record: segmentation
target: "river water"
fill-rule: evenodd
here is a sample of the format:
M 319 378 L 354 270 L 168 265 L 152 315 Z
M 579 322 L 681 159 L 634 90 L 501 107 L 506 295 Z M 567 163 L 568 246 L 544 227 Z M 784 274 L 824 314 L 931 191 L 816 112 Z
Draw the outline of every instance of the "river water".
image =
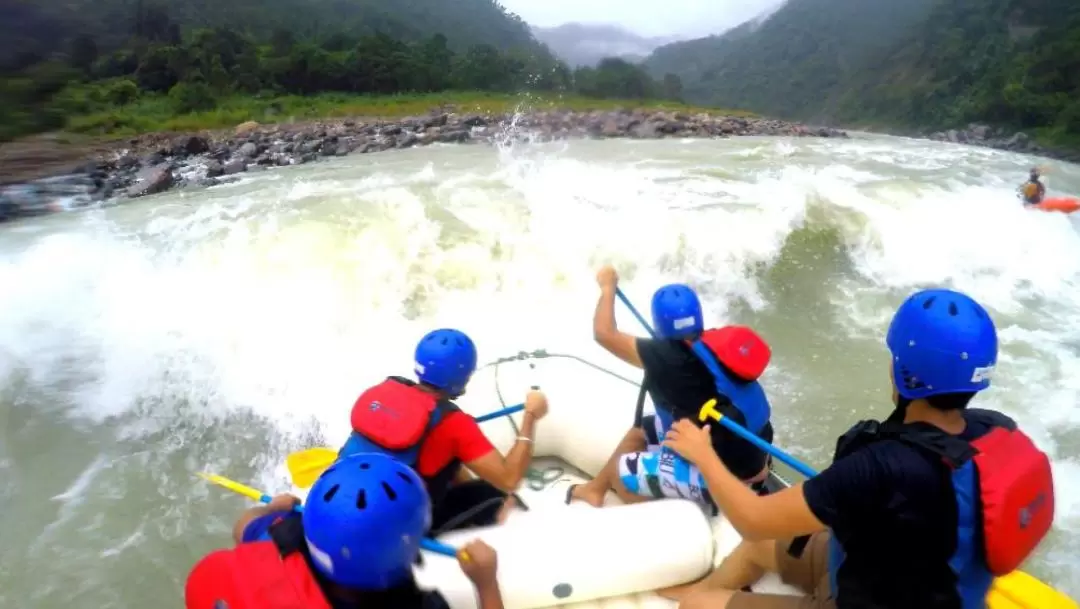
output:
M 186 571 L 205 551 L 223 545 L 243 501 L 193 479 L 193 471 L 211 470 L 273 490 L 283 489 L 282 457 L 292 448 L 345 438 L 348 409 L 359 390 L 388 374 L 408 374 L 414 341 L 432 326 L 457 326 L 476 338 L 483 361 L 538 347 L 606 360 L 590 339 L 595 269 L 609 261 L 622 272 L 624 291 L 642 307 L 661 282 L 685 280 L 700 288 L 711 320 L 754 324 L 771 342 L 776 355 L 766 383 L 773 399 L 778 443 L 817 466 L 827 463 L 835 437 L 857 418 L 884 416 L 890 406 L 884 332 L 893 309 L 911 289 L 942 284 L 966 290 L 990 307 L 999 326 L 1002 354 L 994 387 L 977 402 L 1014 415 L 1055 461 L 1058 503 L 1055 532 L 1027 568 L 1074 596 L 1080 596 L 1080 408 L 1080 232 L 1069 216 L 1024 211 L 1013 194 L 1034 158 L 978 148 L 870 136 L 844 140 L 746 138 L 708 141 L 590 141 L 506 147 L 432 147 L 359 156 L 244 177 L 243 181 L 201 192 L 169 194 L 109 208 L 48 217 L 0 227 L 0 496 L 7 521 L 0 542 L 0 607 L 179 608 Z M 1050 192 L 1080 192 L 1080 167 L 1056 164 L 1049 180 Z M 638 332 L 632 317 L 619 310 L 622 327 Z

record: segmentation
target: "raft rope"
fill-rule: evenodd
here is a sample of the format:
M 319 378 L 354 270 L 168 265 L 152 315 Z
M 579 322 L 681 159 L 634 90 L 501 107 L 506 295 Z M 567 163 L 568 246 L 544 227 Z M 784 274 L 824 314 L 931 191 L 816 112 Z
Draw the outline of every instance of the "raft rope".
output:
M 483 365 L 479 369 L 494 367 L 494 380 L 497 397 L 502 407 L 506 407 L 507 403 L 502 394 L 499 382 L 499 368 L 500 364 L 522 361 L 546 359 L 568 359 L 584 365 L 636 387 L 641 387 L 641 383 L 628 377 L 578 356 L 571 354 L 549 352 L 545 349 L 538 349 L 531 351 L 521 351 L 514 355 L 502 357 Z M 565 476 L 565 468 L 558 466 L 551 466 L 543 469 L 529 468 L 526 474 L 526 483 L 531 490 L 539 491 L 561 481 L 568 480 Z M 512 417 L 506 417 L 514 432 L 515 436 L 520 435 L 520 430 Z M 530 368 L 535 369 L 535 363 L 529 362 Z
M 639 382 L 578 356 L 571 354 L 549 352 L 543 348 L 530 351 L 521 351 L 514 355 L 503 357 L 483 365 L 479 369 L 494 367 L 494 377 L 496 393 L 501 406 L 505 408 L 507 404 L 502 394 L 498 378 L 499 366 L 504 363 L 540 359 L 568 359 L 587 366 L 640 389 L 635 416 L 635 426 L 640 426 L 645 391 L 644 382 Z M 539 491 L 551 485 L 564 480 L 565 469 L 559 466 L 553 466 L 542 469 L 530 468 L 526 474 L 527 485 L 533 490 Z M 771 474 L 785 486 L 791 486 L 791 482 L 774 469 L 771 456 L 768 463 Z M 508 416 L 504 419 L 510 423 L 516 437 L 521 432 L 513 418 Z M 535 364 L 530 362 L 530 367 L 535 369 Z

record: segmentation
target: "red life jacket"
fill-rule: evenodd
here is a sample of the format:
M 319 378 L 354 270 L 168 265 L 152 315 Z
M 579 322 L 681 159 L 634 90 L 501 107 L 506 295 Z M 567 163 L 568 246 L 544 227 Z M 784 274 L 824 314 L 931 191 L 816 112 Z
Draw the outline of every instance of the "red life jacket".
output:
M 740 380 L 745 382 L 756 381 L 763 373 L 771 360 L 771 350 L 767 343 L 752 329 L 746 326 L 733 325 L 704 331 L 699 340 L 707 347 L 711 354 Z
M 765 370 L 771 358 L 771 351 L 767 343 L 748 326 L 726 326 L 722 328 L 706 330 L 697 341 L 691 342 L 691 349 L 711 373 L 719 394 L 725 396 L 743 414 L 746 429 L 758 435 L 771 418 L 771 407 L 762 387 L 757 381 Z
M 1052 471 L 1049 457 L 1037 448 L 1030 438 L 1016 427 L 1014 422 L 1012 428 L 1000 426 L 970 444 L 979 452 L 972 458 L 978 473 L 987 566 L 992 575 L 1002 576 L 1016 569 L 1027 559 L 1051 528 L 1054 514 L 1055 501 Z
M 1049 457 L 1037 448 L 1030 438 L 1020 430 L 1012 419 L 998 412 L 971 408 L 965 412 L 965 419 L 991 426 L 991 431 L 970 443 L 935 428 L 891 423 L 861 422 L 838 441 L 837 459 L 868 442 L 891 437 L 940 457 L 951 470 L 959 509 L 963 512 L 973 497 L 976 505 L 971 507 L 980 526 L 972 543 L 979 543 L 987 572 L 994 576 L 1002 576 L 1016 569 L 1027 559 L 1051 528 L 1055 501 L 1052 472 Z M 960 538 L 961 545 L 970 540 Z
M 387 454 L 411 466 L 415 466 L 419 451 L 426 437 L 446 413 L 456 409 L 452 403 L 423 390 L 411 381 L 400 377 L 389 377 L 383 382 L 367 390 L 356 400 L 351 413 L 352 436 L 342 451 L 343 456 L 360 452 L 378 452 Z
M 332 609 L 304 557 L 302 525 L 299 518 L 286 518 L 270 528 L 272 540 L 243 543 L 234 548 L 214 551 L 196 563 L 188 577 L 185 588 L 185 609 Z

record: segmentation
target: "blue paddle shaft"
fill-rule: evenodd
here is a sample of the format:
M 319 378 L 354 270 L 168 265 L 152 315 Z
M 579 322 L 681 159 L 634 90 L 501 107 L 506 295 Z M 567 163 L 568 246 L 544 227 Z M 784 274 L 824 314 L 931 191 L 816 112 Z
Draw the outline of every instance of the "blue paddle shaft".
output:
M 497 418 L 514 414 L 524 409 L 524 403 L 504 408 L 475 418 L 476 423 L 480 423 Z
M 657 338 L 655 331 L 619 288 L 616 288 L 616 295 L 623 303 L 627 308 L 637 319 L 641 325 L 645 328 L 652 338 Z
M 763 451 L 770 454 L 808 478 L 816 475 L 815 471 L 807 465 L 773 445 L 766 442 L 758 436 L 750 432 L 743 427 L 726 417 L 721 417 L 718 423 Z
M 455 549 L 448 545 L 433 539 L 426 538 L 422 538 L 420 542 L 421 548 L 429 551 L 451 557 L 457 557 L 457 552 Z
M 725 417 L 721 417 L 719 423 L 737 435 L 753 444 L 758 448 L 790 466 L 803 475 L 812 478 L 816 473 L 813 469 L 777 447 L 766 442 L 740 425 Z M 623 303 L 638 320 L 651 336 L 656 337 L 655 332 L 620 289 L 616 288 L 616 294 Z

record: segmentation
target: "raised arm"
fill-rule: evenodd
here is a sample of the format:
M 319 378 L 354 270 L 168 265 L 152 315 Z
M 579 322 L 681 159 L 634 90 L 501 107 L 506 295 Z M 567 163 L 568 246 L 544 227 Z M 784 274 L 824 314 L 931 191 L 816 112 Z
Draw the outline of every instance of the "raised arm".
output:
M 620 359 L 639 368 L 644 368 L 636 346 L 636 337 L 620 331 L 616 324 L 614 310 L 618 277 L 613 267 L 605 266 L 597 273 L 597 282 L 600 286 L 601 292 L 594 315 L 593 329 L 596 342 L 606 350 Z
M 493 447 L 481 456 L 462 460 L 463 464 L 480 478 L 506 492 L 514 492 L 525 476 L 531 463 L 536 422 L 546 415 L 548 406 L 546 397 L 541 391 L 529 391 L 525 401 L 525 412 L 518 436 L 512 448 L 505 457 Z M 482 437 L 482 433 L 474 422 L 475 432 Z M 462 439 L 467 440 L 467 436 Z

